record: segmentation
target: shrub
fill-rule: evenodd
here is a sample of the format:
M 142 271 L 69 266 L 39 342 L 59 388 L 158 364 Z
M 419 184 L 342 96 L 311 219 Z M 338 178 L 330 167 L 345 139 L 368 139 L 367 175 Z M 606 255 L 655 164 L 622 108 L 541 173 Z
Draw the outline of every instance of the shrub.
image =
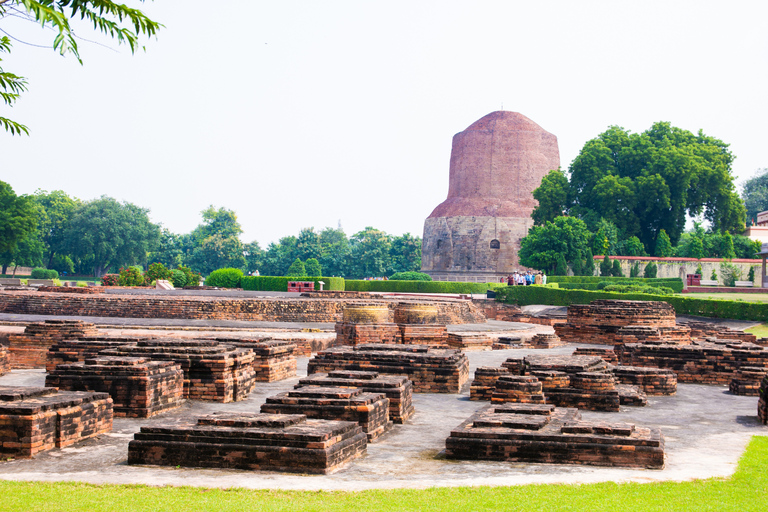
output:
M 243 276 L 242 270 L 234 268 L 224 268 L 213 271 L 208 277 L 205 282 L 207 286 L 227 288 L 238 288 L 240 285 L 240 281 Z
M 183 286 L 198 286 L 201 280 L 201 275 L 198 273 L 193 271 L 188 267 L 180 265 L 176 268 L 185 274 L 186 280 L 186 284 Z
M 433 281 L 430 275 L 425 273 L 414 271 L 407 271 L 405 272 L 398 272 L 389 277 L 389 280 L 400 281 Z
M 730 287 L 734 287 L 736 281 L 741 279 L 742 273 L 741 269 L 729 263 L 723 262 L 720 266 L 721 272 L 723 279 L 723 285 Z
M 320 264 L 316 258 L 308 258 L 304 265 L 305 267 L 305 275 L 313 277 L 322 276 L 322 270 Z
M 290 266 L 286 274 L 287 277 L 303 277 L 307 276 L 306 269 L 303 262 L 298 258 L 290 265 Z
M 118 282 L 119 286 L 144 286 L 144 277 L 140 271 L 134 266 L 126 268 L 121 268 L 119 273 Z
M 172 283 L 175 288 L 183 288 L 187 283 L 187 276 L 183 271 L 176 269 L 170 271 L 170 279 Z
M 751 266 L 748 273 L 748 280 L 754 282 L 755 278 L 755 266 Z
M 585 263 L 583 271 L 583 276 L 594 276 L 594 270 L 595 270 L 593 253 L 592 253 L 591 249 L 587 249 Z
M 74 273 L 74 264 L 72 260 L 69 256 L 65 256 L 57 254 L 53 256 L 51 267 L 61 273 L 71 274 Z
M 607 254 L 606 254 L 603 259 L 600 265 L 600 277 L 612 276 L 612 266 L 609 258 Z
M 702 275 L 702 273 L 703 273 L 701 264 L 699 263 L 696 268 L 695 273 L 697 275 Z
M 710 278 L 710 280 L 716 281 L 718 278 L 718 277 L 717 273 L 715 269 L 713 269 Z
M 102 286 L 118 286 L 119 275 L 117 274 L 104 274 L 106 275 L 102 276 L 101 281 Z
M 171 275 L 171 271 L 164 266 L 163 264 L 158 262 L 150 264 L 148 269 L 145 274 L 145 280 L 146 284 L 150 284 L 152 281 L 161 280 L 165 280 L 169 279 Z
M 506 284 L 494 283 L 445 282 L 443 281 L 390 281 L 374 280 L 345 280 L 345 286 L 346 290 L 351 291 L 383 292 L 398 293 L 450 293 L 469 294 L 473 293 L 477 294 L 484 293 L 490 289 L 508 288 Z
M 665 295 L 671 295 L 675 293 L 673 289 L 666 287 L 660 287 L 646 286 L 634 284 L 609 284 L 602 289 L 607 292 L 632 293 L 641 293 Z
M 647 278 L 656 278 L 658 269 L 657 265 L 653 262 L 649 262 L 646 266 L 644 270 L 644 277 Z
M 637 262 L 630 266 L 630 276 L 631 278 L 638 277 L 640 272 L 639 263 L 640 262 Z
M 620 261 L 615 259 L 612 266 L 611 271 L 611 275 L 615 277 L 624 277 L 623 274 Z
M 56 270 L 43 268 L 37 267 L 39 268 L 34 268 L 31 272 L 31 279 L 57 279 L 59 275 Z
M 556 262 L 555 274 L 563 276 L 567 275 L 568 267 L 564 256 L 562 253 L 558 253 L 557 257 Z

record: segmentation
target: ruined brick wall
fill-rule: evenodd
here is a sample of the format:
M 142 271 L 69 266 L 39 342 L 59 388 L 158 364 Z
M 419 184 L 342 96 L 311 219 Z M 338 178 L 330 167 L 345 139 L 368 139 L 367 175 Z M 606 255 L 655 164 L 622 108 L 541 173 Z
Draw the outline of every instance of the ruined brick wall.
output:
M 465 274 L 475 277 L 478 273 L 486 277 L 506 275 L 520 268 L 518 259 L 519 243 L 533 223 L 530 216 L 536 204 L 532 194 L 548 171 L 559 168 L 559 154 L 557 138 L 523 115 L 514 112 L 498 111 L 487 115 L 454 136 L 451 155 L 448 197 L 425 220 L 422 253 L 422 270 L 441 280 L 450 278 L 447 274 Z

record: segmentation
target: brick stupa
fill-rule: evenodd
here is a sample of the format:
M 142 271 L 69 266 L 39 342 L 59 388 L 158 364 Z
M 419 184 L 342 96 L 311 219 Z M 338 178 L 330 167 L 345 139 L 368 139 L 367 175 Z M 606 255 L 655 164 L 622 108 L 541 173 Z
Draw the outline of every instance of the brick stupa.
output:
M 519 242 L 534 223 L 530 216 L 536 204 L 532 194 L 548 172 L 560 166 L 557 138 L 520 113 L 505 111 L 496 111 L 485 116 L 454 136 L 451 155 L 448 198 L 437 206 L 425 221 L 422 252 L 422 270 L 438 280 L 484 282 L 497 280 L 521 268 L 518 261 Z

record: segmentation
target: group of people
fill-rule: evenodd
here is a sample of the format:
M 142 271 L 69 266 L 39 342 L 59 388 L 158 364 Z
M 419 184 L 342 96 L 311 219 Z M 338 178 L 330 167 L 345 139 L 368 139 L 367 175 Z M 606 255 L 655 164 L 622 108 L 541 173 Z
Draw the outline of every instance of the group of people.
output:
M 542 285 L 546 284 L 546 275 L 542 272 L 534 273 L 529 270 L 525 272 L 519 271 L 521 272 L 516 271 L 507 277 L 507 283 L 509 286 L 518 285 L 534 285 L 532 284 Z

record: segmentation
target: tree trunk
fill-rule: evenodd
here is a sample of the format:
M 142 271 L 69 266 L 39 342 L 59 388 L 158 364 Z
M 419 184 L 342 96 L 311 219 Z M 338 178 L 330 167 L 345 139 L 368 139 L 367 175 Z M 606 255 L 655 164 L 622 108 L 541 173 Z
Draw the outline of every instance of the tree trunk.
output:
M 2 266 L 2 274 L 5 275 L 6 275 L 8 265 L 4 264 Z
M 19 265 L 15 265 L 14 267 L 13 274 L 14 279 L 16 274 L 16 273 L 18 266 Z M 3 273 L 5 273 L 4 271 Z

